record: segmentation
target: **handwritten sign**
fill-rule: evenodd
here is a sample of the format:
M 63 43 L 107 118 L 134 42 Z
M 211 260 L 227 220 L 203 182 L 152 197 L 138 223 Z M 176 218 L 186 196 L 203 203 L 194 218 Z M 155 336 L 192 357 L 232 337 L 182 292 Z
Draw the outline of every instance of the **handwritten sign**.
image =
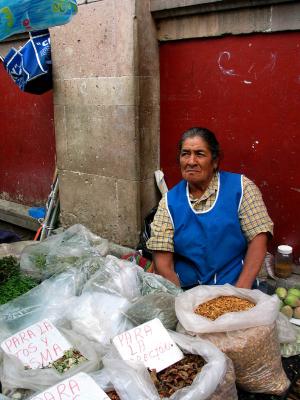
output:
M 78 373 L 72 377 L 65 380 L 51 387 L 45 391 L 32 398 L 31 400 L 61 400 L 66 399 L 75 400 L 109 400 L 109 398 L 103 390 L 96 383 L 91 377 L 84 373 Z
M 27 368 L 35 369 L 45 367 L 54 361 L 62 357 L 65 351 L 71 349 L 72 345 L 65 339 L 51 322 L 50 320 L 45 319 L 23 330 L 18 332 L 1 343 L 1 347 L 5 353 L 16 356 Z
M 156 318 L 150 321 L 116 336 L 113 340 L 114 344 L 121 356 L 124 360 L 139 361 L 149 368 L 154 369 L 158 372 L 164 369 L 185 357 L 182 352 L 171 338 L 159 319 Z

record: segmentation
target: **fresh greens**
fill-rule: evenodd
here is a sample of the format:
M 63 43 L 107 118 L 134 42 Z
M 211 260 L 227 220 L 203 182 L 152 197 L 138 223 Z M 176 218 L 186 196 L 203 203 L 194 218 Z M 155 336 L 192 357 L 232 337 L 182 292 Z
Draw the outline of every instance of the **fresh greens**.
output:
M 23 294 L 27 292 L 33 288 L 38 285 L 38 282 L 30 277 L 25 275 L 21 273 L 20 269 L 20 265 L 15 258 L 10 256 L 0 259 L 0 304 L 4 304 Z

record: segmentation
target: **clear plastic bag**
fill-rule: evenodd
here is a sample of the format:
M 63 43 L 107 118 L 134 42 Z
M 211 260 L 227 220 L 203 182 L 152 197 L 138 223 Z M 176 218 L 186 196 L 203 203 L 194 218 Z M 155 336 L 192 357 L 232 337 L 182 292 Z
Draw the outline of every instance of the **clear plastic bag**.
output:
M 205 341 L 193 338 L 173 332 L 169 332 L 172 338 L 185 354 L 197 354 L 203 357 L 206 362 L 200 373 L 197 374 L 192 384 L 184 388 L 178 390 L 168 398 L 171 400 L 224 400 L 233 400 L 237 399 L 237 395 L 234 380 L 234 372 L 230 360 L 214 346 L 210 343 Z M 146 368 L 139 364 L 124 361 L 120 359 L 113 350 L 103 358 L 103 362 L 110 374 L 111 381 L 120 396 L 124 400 L 159 400 L 160 397 L 154 385 Z M 228 371 L 231 375 L 230 379 L 227 373 Z
M 135 264 L 131 262 L 119 259 L 113 256 L 107 256 L 105 259 L 104 265 L 98 270 L 86 284 L 82 292 L 93 292 L 93 291 L 105 293 L 109 293 L 126 298 L 127 300 L 131 301 L 140 296 L 140 290 L 138 276 L 137 272 L 139 267 Z
M 2 362 L 0 379 L 4 388 L 22 388 L 40 392 L 64 379 L 65 379 L 79 372 L 90 372 L 98 370 L 101 365 L 101 357 L 95 345 L 84 337 L 69 329 L 60 327 L 59 330 L 62 335 L 72 344 L 73 348 L 79 351 L 87 360 L 71 368 L 62 374 L 57 371 L 53 368 L 31 369 L 25 369 L 24 366 L 17 357 L 8 355 L 4 353 Z
M 58 323 L 63 320 L 68 301 L 80 293 L 84 284 L 90 275 L 84 266 L 82 269 L 71 268 L 60 274 L 53 276 L 23 295 L 1 306 L 0 307 L 0 342 L 5 337 L 12 335 L 14 332 L 19 331 L 45 318 L 49 319 L 54 323 Z
M 176 296 L 184 291 L 168 280 L 161 276 L 153 273 L 144 272 L 141 268 L 138 272 L 138 274 L 140 281 L 141 294 L 144 295 L 157 292 L 164 292 L 172 294 Z
M 298 326 L 293 326 L 296 336 L 295 340 L 291 343 L 285 343 L 281 345 L 281 353 L 282 357 L 288 357 L 295 356 L 300 354 L 300 327 Z
M 44 29 L 54 26 L 65 24 L 76 14 L 78 9 L 76 0 L 10 0 L 9 2 L 6 0 L 0 0 L 0 41 L 15 34 L 25 32 Z
M 282 344 L 293 343 L 296 341 L 296 332 L 295 327 L 284 314 L 280 313 L 279 313 L 277 318 L 276 321 L 276 327 L 277 329 L 279 342 Z
M 129 303 L 126 298 L 111 294 L 105 293 L 100 293 L 96 292 L 92 293 L 87 292 L 78 297 L 74 298 L 68 305 L 65 312 L 66 318 L 71 321 L 71 325 L 73 330 L 91 340 L 100 344 L 104 354 L 106 347 L 110 345 L 110 340 L 117 335 L 134 327 L 132 323 L 125 317 L 122 311 L 128 307 Z
M 169 293 L 165 292 L 156 292 L 140 297 L 133 302 L 124 312 L 124 313 L 133 323 L 136 326 L 156 318 L 160 319 L 165 328 L 175 330 L 178 322 L 175 311 L 175 296 Z
M 275 322 L 279 312 L 279 301 L 277 296 L 269 296 L 257 290 L 239 289 L 229 285 L 222 286 L 200 286 L 192 289 L 178 296 L 175 300 L 176 313 L 180 323 L 176 330 L 211 341 L 232 360 L 235 368 L 237 384 L 246 391 L 273 394 L 283 394 L 288 388 L 290 383 L 285 374 L 281 364 L 280 347 Z M 210 320 L 194 313 L 195 306 L 217 297 L 230 295 L 248 299 L 257 305 L 246 311 L 226 313 L 215 320 Z
M 101 254 L 98 247 L 96 248 L 94 243 L 98 237 L 94 235 L 82 225 L 77 224 L 73 226 L 61 233 L 50 237 L 36 245 L 32 245 L 25 247 L 21 255 L 20 264 L 22 271 L 26 272 L 31 276 L 37 279 L 43 280 L 48 278 L 54 274 L 62 272 L 75 265 L 79 267 L 92 257 L 99 257 Z

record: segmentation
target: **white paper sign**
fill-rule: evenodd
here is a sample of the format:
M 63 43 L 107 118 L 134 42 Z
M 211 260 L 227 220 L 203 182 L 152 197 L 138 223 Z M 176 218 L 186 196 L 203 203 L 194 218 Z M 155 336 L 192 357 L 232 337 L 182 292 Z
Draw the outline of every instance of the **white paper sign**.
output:
M 116 336 L 113 340 L 115 346 L 124 360 L 141 361 L 147 368 L 154 369 L 158 372 L 164 369 L 182 359 L 184 356 L 182 352 L 171 338 L 169 334 L 159 319 L 156 318 L 150 321 Z
M 78 373 L 72 377 L 65 380 L 51 387 L 45 391 L 32 398 L 31 400 L 60 400 L 64 399 L 77 400 L 109 400 L 109 398 L 103 390 L 96 383 L 91 377 L 84 373 Z
M 5 353 L 18 357 L 24 365 L 32 369 L 42 368 L 47 366 L 52 362 L 62 357 L 65 351 L 71 349 L 72 345 L 66 340 L 49 320 L 45 319 L 23 330 L 18 332 L 1 343 L 1 347 Z
M 300 319 L 292 318 L 291 317 L 290 322 L 296 325 L 300 326 Z

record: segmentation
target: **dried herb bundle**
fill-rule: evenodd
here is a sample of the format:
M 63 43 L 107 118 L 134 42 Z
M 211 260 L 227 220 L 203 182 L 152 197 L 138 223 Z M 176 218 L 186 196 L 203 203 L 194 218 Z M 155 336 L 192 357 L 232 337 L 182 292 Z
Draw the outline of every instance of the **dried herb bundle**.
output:
M 49 367 L 52 367 L 56 369 L 59 373 L 63 373 L 72 368 L 88 360 L 77 350 L 75 349 L 71 349 L 66 351 L 65 351 L 63 356 L 49 365 Z
M 112 400 L 120 400 L 120 398 L 116 392 L 117 391 L 112 390 L 114 391 L 110 391 L 106 393 L 108 397 Z
M 245 311 L 254 307 L 255 305 L 254 303 L 246 299 L 240 298 L 236 296 L 221 296 L 210 300 L 197 306 L 194 311 L 197 314 L 210 319 L 214 320 L 226 313 L 231 312 L 236 312 Z
M 165 397 L 169 397 L 178 390 L 184 387 L 191 385 L 195 377 L 201 370 L 205 363 L 204 359 L 200 355 L 187 354 L 183 359 L 158 373 L 154 370 L 150 371 L 150 375 L 152 380 L 156 387 L 161 398 Z

